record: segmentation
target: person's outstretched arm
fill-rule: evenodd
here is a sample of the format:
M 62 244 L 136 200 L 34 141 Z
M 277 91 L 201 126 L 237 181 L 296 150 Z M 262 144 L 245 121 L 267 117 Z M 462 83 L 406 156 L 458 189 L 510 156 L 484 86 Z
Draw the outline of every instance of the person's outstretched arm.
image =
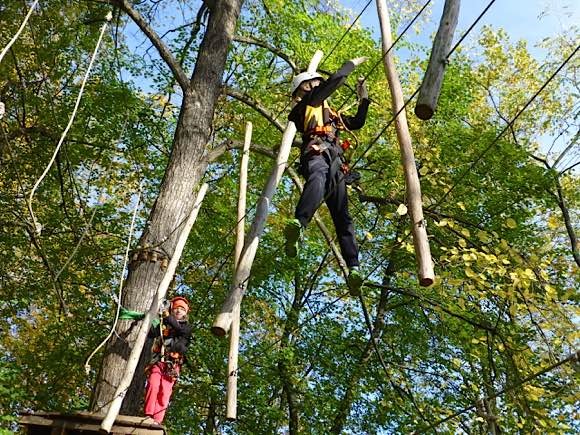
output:
M 359 57 L 354 59 L 346 61 L 338 71 L 333 74 L 326 80 L 305 96 L 306 103 L 311 106 L 318 106 L 342 85 L 346 80 L 349 74 L 359 65 L 368 59 L 367 57 Z

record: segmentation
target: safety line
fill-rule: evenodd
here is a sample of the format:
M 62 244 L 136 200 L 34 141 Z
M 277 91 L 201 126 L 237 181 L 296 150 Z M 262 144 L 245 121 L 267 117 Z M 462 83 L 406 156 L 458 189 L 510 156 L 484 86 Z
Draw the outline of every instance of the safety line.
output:
M 37 4 L 39 0 L 35 0 L 33 4 L 31 6 L 20 27 L 14 36 L 0 53 L 0 63 L 5 55 L 18 38 L 23 30 L 28 20 Z
M 29 212 L 33 223 L 33 230 L 39 235 L 42 229 L 42 225 L 37 221 L 32 208 L 32 200 L 35 192 L 38 187 L 47 174 L 55 160 L 65 138 L 73 122 L 81 100 L 85 86 L 104 34 L 108 25 L 112 18 L 112 14 L 110 11 L 106 17 L 106 22 L 102 25 L 100 34 L 81 85 L 73 110 L 68 123 L 62 134 L 51 159 L 44 171 L 31 190 L 27 203 Z
M 117 298 L 117 308 L 114 322 L 109 333 L 106 337 L 93 351 L 86 360 L 84 365 L 85 371 L 88 375 L 90 372 L 90 362 L 94 355 L 104 346 L 114 333 L 119 319 L 121 304 L 122 292 L 126 267 L 127 266 L 132 237 L 135 225 L 136 217 L 142 193 L 142 182 L 139 186 L 138 195 L 134 209 L 125 252 L 123 264 L 119 279 L 119 286 Z

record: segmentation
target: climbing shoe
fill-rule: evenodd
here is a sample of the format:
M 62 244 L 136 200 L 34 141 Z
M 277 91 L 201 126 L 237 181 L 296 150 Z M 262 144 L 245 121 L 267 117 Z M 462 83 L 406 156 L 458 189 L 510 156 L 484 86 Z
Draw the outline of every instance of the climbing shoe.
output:
M 356 297 L 360 295 L 360 290 L 363 283 L 363 277 L 360 272 L 357 266 L 350 268 L 348 279 L 348 284 L 351 296 Z
M 296 257 L 298 253 L 298 245 L 302 232 L 302 226 L 297 219 L 292 219 L 287 222 L 284 232 L 286 241 L 285 242 L 285 252 L 288 257 Z

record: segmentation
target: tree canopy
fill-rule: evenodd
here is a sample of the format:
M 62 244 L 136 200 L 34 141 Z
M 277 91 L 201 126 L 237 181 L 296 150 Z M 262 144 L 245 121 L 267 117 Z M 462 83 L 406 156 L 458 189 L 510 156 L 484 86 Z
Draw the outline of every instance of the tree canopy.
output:
M 405 188 L 387 85 L 382 67 L 380 46 L 370 29 L 351 24 L 354 16 L 335 2 L 246 0 L 227 59 L 206 151 L 208 164 L 202 179 L 211 185 L 183 255 L 172 289 L 190 300 L 194 339 L 166 421 L 172 433 L 429 433 L 575 433 L 579 432 L 577 371 L 573 360 L 557 365 L 578 350 L 578 212 L 580 193 L 578 170 L 578 54 L 578 27 L 542 41 L 547 57 L 535 59 L 525 41 L 513 41 L 506 30 L 489 25 L 450 57 L 435 117 L 426 123 L 408 113 L 436 277 L 432 287 L 419 287 L 405 201 Z M 7 107 L 0 124 L 0 368 L 0 427 L 9 434 L 21 410 L 85 410 L 94 392 L 99 362 L 86 375 L 83 362 L 111 328 L 133 208 L 141 191 L 135 240 L 143 233 L 165 176 L 185 98 L 178 78 L 123 11 L 117 1 L 41 1 L 24 31 L 0 63 L 0 99 Z M 285 258 L 283 228 L 300 194 L 291 170 L 278 187 L 242 305 L 238 421 L 225 422 L 226 343 L 208 331 L 231 283 L 240 148 L 247 120 L 254 123 L 248 189 L 248 222 L 273 164 L 290 107 L 289 82 L 295 73 L 305 68 L 316 48 L 326 53 L 318 71 L 332 73 L 348 58 L 369 56 L 359 72 L 366 76 L 372 102 L 364 129 L 348 137 L 355 146 L 349 158 L 363 178 L 349 191 L 366 282 L 361 300 L 351 298 L 326 239 L 317 224 L 308 226 L 299 259 Z M 193 74 L 211 8 L 199 2 L 144 1 L 132 5 L 160 35 L 186 73 Z M 68 121 L 101 27 L 109 10 L 114 15 L 84 92 L 76 119 L 31 204 L 42 230 L 36 232 L 27 204 L 28 195 L 45 168 Z M 406 99 L 419 87 L 426 65 L 425 50 L 404 37 L 396 44 L 412 53 L 397 62 Z M 0 46 L 11 40 L 27 11 L 22 1 L 0 5 Z M 391 2 L 393 27 L 402 29 L 422 6 L 419 2 Z M 347 112 L 355 105 L 354 76 L 332 98 L 332 105 Z M 326 208 L 317 213 L 324 227 L 333 228 Z M 300 151 L 293 148 L 288 168 L 293 169 Z

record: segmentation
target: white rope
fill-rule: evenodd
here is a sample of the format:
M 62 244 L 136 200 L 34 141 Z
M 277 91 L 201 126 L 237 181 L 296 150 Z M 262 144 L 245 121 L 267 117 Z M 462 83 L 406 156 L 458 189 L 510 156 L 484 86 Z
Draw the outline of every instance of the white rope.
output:
M 40 178 L 36 182 L 30 193 L 28 200 L 28 207 L 33 223 L 33 228 L 39 235 L 43 226 L 39 223 L 38 223 L 33 212 L 32 205 L 32 200 L 36 190 L 50 169 L 55 160 L 57 155 L 69 129 L 71 127 L 77 112 L 87 79 L 89 75 L 107 26 L 112 18 L 112 14 L 110 11 L 106 17 L 106 21 L 103 25 L 96 45 L 80 88 L 74 108 L 68 123 L 64 131 L 63 132 L 51 159 Z
M 13 37 L 5 47 L 0 54 L 0 62 L 1 62 L 3 58 L 10 48 L 15 42 L 18 38 L 23 30 L 27 22 L 38 2 L 38 0 L 35 0 L 31 7 L 30 8 L 20 27 L 16 33 Z
M 125 252 L 124 260 L 119 281 L 119 288 L 117 298 L 117 308 L 114 322 L 110 331 L 106 338 L 99 344 L 89 356 L 85 362 L 85 371 L 88 375 L 90 372 L 90 362 L 94 355 L 102 348 L 115 332 L 120 313 L 122 292 L 123 284 L 130 248 L 134 227 L 139 204 L 140 204 L 142 181 L 139 186 L 139 191 L 137 201 L 134 208 L 130 229 Z

